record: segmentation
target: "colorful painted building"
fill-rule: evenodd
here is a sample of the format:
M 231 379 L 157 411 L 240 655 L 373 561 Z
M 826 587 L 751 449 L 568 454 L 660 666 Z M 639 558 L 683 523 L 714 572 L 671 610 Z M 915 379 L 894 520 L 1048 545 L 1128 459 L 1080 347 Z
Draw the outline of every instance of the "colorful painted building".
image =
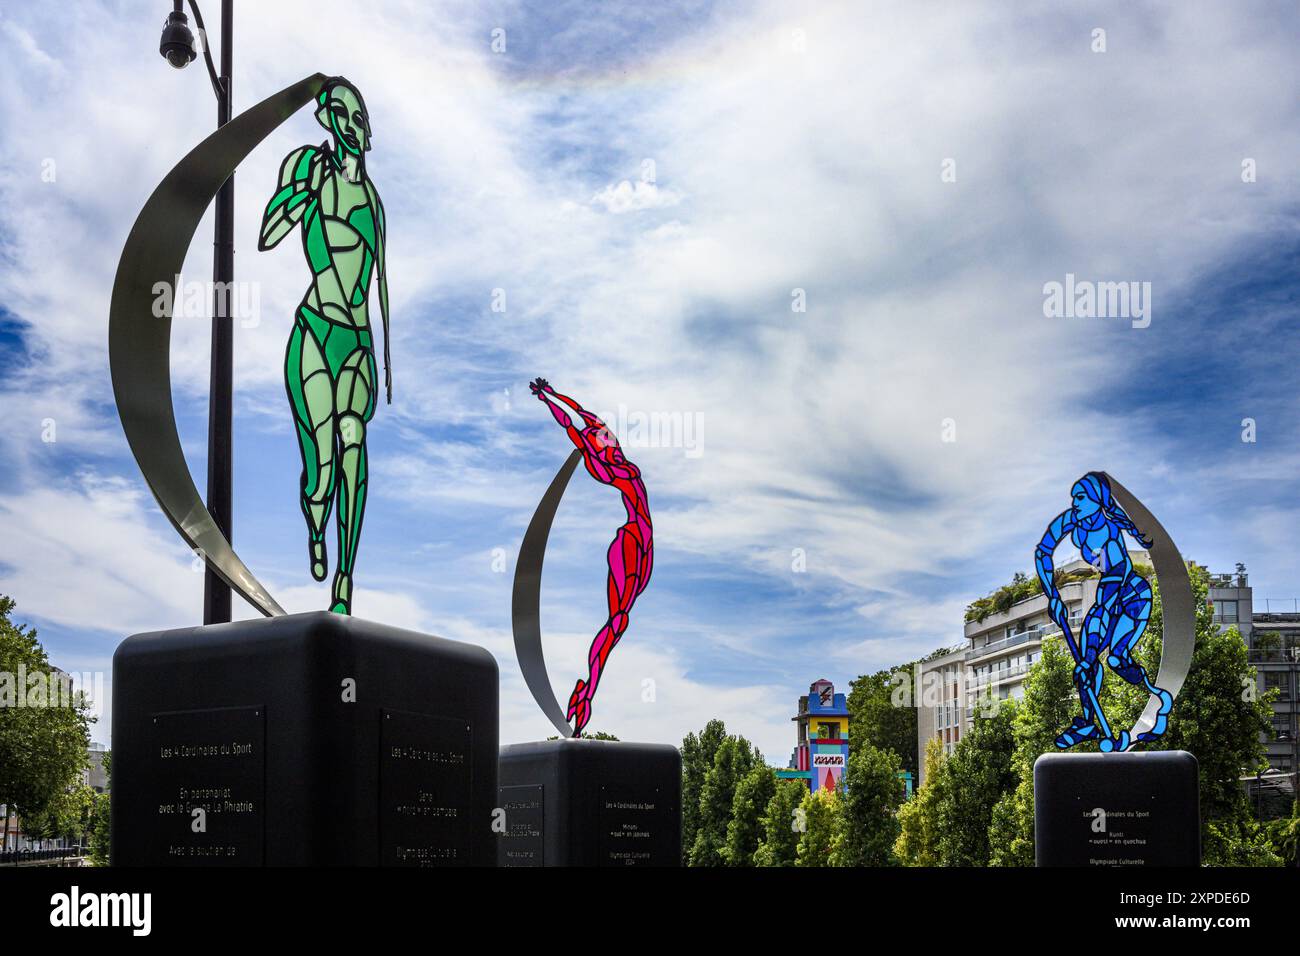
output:
M 810 790 L 842 788 L 849 750 L 848 734 L 849 716 L 845 695 L 835 693 L 834 686 L 829 680 L 821 679 L 810 685 L 809 695 L 799 697 L 798 712 L 792 719 L 797 725 L 797 743 L 788 768 L 776 770 L 780 778 L 806 780 Z

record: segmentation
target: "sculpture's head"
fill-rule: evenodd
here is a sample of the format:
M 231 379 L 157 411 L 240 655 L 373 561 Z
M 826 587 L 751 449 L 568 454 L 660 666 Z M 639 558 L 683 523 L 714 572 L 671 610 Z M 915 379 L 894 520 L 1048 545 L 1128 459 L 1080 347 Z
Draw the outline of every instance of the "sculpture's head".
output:
M 333 135 L 336 143 L 344 152 L 360 157 L 371 148 L 371 128 L 367 109 L 364 100 L 359 91 L 351 82 L 340 76 L 329 78 L 317 98 L 318 106 L 316 117 L 319 123 Z
M 595 452 L 598 459 L 607 464 L 618 465 L 625 463 L 625 459 L 620 446 L 610 429 L 603 422 L 588 420 L 587 427 L 582 430 L 589 445 Z
M 1088 472 L 1072 486 L 1072 514 L 1076 521 L 1088 522 L 1099 512 L 1109 512 L 1111 508 L 1111 496 L 1109 483 L 1104 475 L 1094 472 Z

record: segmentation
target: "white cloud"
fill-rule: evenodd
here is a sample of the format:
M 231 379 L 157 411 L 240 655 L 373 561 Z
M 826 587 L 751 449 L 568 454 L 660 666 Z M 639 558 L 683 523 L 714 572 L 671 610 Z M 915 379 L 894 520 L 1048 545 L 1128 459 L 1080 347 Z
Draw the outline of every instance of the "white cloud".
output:
M 627 179 L 615 184 L 608 185 L 594 195 L 591 200 L 592 204 L 603 206 L 609 213 L 618 214 L 673 206 L 680 202 L 682 197 L 671 190 L 659 187 L 656 183 L 640 180 L 634 184 Z
M 195 571 L 193 555 L 155 513 L 154 503 L 131 482 L 88 473 L 58 486 L 35 488 L 16 494 L 0 494 L 0 520 L 10 545 L 0 560 L 0 592 L 16 597 L 22 610 L 54 623 L 124 638 L 132 633 L 191 623 L 202 592 L 203 575 Z

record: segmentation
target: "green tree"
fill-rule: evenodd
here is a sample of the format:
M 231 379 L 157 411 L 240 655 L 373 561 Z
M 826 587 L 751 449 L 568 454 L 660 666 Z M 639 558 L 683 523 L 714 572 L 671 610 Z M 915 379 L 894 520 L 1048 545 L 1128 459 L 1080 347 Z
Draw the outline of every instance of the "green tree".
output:
M 800 835 L 796 852 L 796 867 L 827 867 L 833 865 L 832 854 L 836 836 L 841 827 L 842 800 L 838 791 L 821 789 L 804 794 L 800 805 L 804 828 Z
M 755 865 L 762 867 L 786 867 L 796 865 L 798 847 L 800 835 L 798 812 L 801 808 L 802 799 L 808 792 L 808 785 L 801 779 L 780 779 L 776 781 L 774 794 L 768 803 L 761 819 L 762 831 L 759 844 L 754 854 Z
M 1204 862 L 1208 865 L 1264 865 L 1265 854 L 1256 851 L 1267 841 L 1259 834 L 1239 778 L 1256 770 L 1265 762 L 1261 733 L 1271 733 L 1272 700 L 1276 692 L 1261 697 L 1255 694 L 1256 671 L 1248 662 L 1247 649 L 1235 626 L 1222 633 L 1212 626 L 1205 632 L 1200 627 L 1191 669 L 1171 715 L 1168 730 L 1157 746 L 1161 749 L 1183 749 L 1196 756 L 1198 764 Z M 1244 855 L 1260 862 L 1233 864 L 1228 859 Z M 1247 846 L 1233 847 L 1236 840 L 1245 840 Z M 1218 824 L 1217 832 L 1211 833 L 1212 824 Z M 1221 856 L 1219 850 L 1228 850 L 1228 856 Z
M 890 751 L 898 757 L 902 768 L 916 776 L 918 765 L 917 740 L 917 712 L 911 693 L 912 664 L 861 676 L 850 683 L 847 705 L 850 713 L 849 736 L 851 753 L 867 747 Z
M 9 617 L 15 605 L 12 599 L 0 595 L 0 803 L 41 829 L 59 818 L 84 769 L 88 766 L 89 723 L 93 720 L 83 696 L 57 702 L 50 699 L 52 669 L 34 628 L 15 625 Z M 20 669 L 27 675 L 28 687 L 17 686 Z M 6 814 L 3 838 L 7 843 L 9 818 Z M 44 691 L 34 695 L 33 677 Z M 25 706 L 16 706 L 17 695 L 22 695 Z
M 897 812 L 904 799 L 905 788 L 900 776 L 900 759 L 891 751 L 865 745 L 859 749 L 851 750 L 845 777 L 846 786 L 838 819 L 839 825 L 835 836 L 832 855 L 832 865 L 858 867 L 896 865 L 894 846 L 900 831 Z
M 89 855 L 91 864 L 95 866 L 108 866 L 110 862 L 111 846 L 110 847 L 111 817 L 110 813 L 111 801 L 109 792 L 93 794 L 93 801 L 91 810 Z
M 1231 818 L 1211 821 L 1203 829 L 1202 857 L 1204 865 L 1220 867 L 1270 867 L 1283 865 L 1283 859 L 1272 844 L 1268 828 L 1259 824 L 1248 816 L 1235 815 Z
M 1270 840 L 1278 857 L 1286 865 L 1293 866 L 1300 865 L 1300 796 L 1294 800 L 1291 815 L 1283 819 L 1272 821 L 1268 824 Z
M 88 831 L 95 792 L 79 780 L 37 810 L 23 817 L 23 831 L 31 838 L 39 840 L 53 840 L 61 838 L 70 843 L 80 841 Z
M 898 819 L 900 830 L 895 846 L 895 855 L 903 865 L 926 867 L 940 865 L 937 805 L 945 799 L 950 785 L 943 743 L 935 736 L 926 743 L 925 762 L 925 782 L 899 810 Z
M 108 787 L 103 793 L 94 794 L 90 810 L 90 819 L 88 829 L 90 836 L 89 856 L 91 864 L 95 866 L 106 866 L 110 865 L 111 843 L 111 790 L 112 756 L 111 751 L 103 754 L 103 770 L 107 779 Z
M 1013 768 L 1014 740 L 1013 728 L 1017 707 L 1015 701 L 1007 700 L 995 705 L 988 717 L 977 712 L 971 727 L 960 739 L 947 761 L 946 771 L 953 785 L 944 789 L 936 808 L 939 836 L 939 855 L 943 866 L 988 866 L 990 859 L 990 830 L 995 805 L 1016 788 L 1018 778 Z
M 1080 712 L 1073 681 L 1074 661 L 1062 639 L 1050 637 L 1043 640 L 1040 659 L 1031 668 L 1025 680 L 1023 700 L 1016 706 L 1012 722 L 1014 745 L 1011 767 L 1016 786 L 997 801 L 991 815 L 989 839 L 989 864 L 997 866 L 1034 866 L 1033 797 L 1033 764 L 1042 753 L 1055 750 L 1054 739 Z M 1088 742 L 1076 749 L 1096 749 L 1095 743 Z
M 729 866 L 754 866 L 754 855 L 758 848 L 764 833 L 763 816 L 776 791 L 777 778 L 774 770 L 761 762 L 751 768 L 736 786 L 723 856 Z
M 714 719 L 697 735 L 692 732 L 684 738 L 681 750 L 683 771 L 681 803 L 682 815 L 682 864 L 688 865 L 700 825 L 700 805 L 701 793 L 706 775 L 713 766 L 717 751 L 727 736 L 724 721 Z
M 762 763 L 761 756 L 744 737 L 727 736 L 717 749 L 712 767 L 705 776 L 699 799 L 699 824 L 689 861 L 691 866 L 726 866 L 728 861 L 725 856 L 728 832 L 737 785 L 756 764 Z

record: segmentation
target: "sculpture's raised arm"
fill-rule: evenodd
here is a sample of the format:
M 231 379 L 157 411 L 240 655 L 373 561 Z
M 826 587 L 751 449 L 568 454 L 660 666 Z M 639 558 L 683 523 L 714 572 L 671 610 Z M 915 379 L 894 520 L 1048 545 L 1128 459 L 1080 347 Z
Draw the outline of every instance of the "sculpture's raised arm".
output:
M 560 426 L 565 429 L 572 443 L 580 450 L 586 451 L 587 447 L 581 436 L 581 429 L 585 426 L 581 407 L 572 399 L 557 393 L 545 379 L 539 377 L 530 383 L 530 391 L 546 404 L 553 417 Z
M 311 200 L 321 186 L 321 153 L 315 146 L 302 146 L 290 153 L 281 166 L 278 190 L 268 204 L 263 217 L 259 239 L 259 250 L 264 251 L 275 247 L 302 219 Z

